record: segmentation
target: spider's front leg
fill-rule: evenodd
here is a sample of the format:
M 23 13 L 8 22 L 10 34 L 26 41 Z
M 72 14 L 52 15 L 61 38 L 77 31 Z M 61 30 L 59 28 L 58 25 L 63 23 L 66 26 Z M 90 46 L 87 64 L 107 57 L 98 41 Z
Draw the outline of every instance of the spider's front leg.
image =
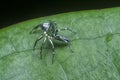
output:
M 40 50 L 40 57 L 42 60 L 42 52 L 43 46 L 46 41 L 46 37 L 45 37 L 43 42 L 42 43 Z
M 33 34 L 35 30 L 41 26 L 41 24 L 36 26 L 30 31 L 30 35 L 32 32 Z
M 36 40 L 33 47 L 33 49 L 34 51 L 37 43 L 37 42 L 43 38 L 43 34 L 42 33 L 38 39 L 36 39 Z
M 37 42 L 43 38 L 44 36 L 42 33 L 38 39 L 36 39 L 36 40 L 33 47 L 33 49 L 34 51 L 37 44 Z M 43 40 L 45 41 L 42 43 L 40 50 L 41 49 L 40 54 L 41 60 L 42 58 L 42 48 L 44 44 L 44 42 L 47 40 Z
M 55 48 L 53 43 L 51 39 L 53 38 L 49 36 L 48 35 L 48 39 L 52 47 L 52 52 L 53 50 L 52 57 L 52 64 L 53 64 L 55 53 L 54 47 Z

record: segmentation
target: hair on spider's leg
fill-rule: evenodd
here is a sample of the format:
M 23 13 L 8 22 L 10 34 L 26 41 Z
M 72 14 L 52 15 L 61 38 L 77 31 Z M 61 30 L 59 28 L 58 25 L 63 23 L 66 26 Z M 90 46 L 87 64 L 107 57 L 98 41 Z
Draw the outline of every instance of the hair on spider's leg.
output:
M 55 48 L 53 43 L 49 36 L 48 37 L 48 41 L 49 39 L 51 46 L 52 44 L 52 52 L 53 50 L 52 55 L 52 65 L 54 61 L 55 52 L 54 48 Z
M 37 42 L 43 38 L 43 34 L 41 35 L 40 36 L 37 40 L 36 38 L 36 40 L 33 47 L 33 49 L 34 51 L 37 43 Z

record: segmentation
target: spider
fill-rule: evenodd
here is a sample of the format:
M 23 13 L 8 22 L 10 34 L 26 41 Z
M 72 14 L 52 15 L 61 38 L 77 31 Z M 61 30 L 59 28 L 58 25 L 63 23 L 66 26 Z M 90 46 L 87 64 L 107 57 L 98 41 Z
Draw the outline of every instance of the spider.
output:
M 76 33 L 71 30 L 72 29 L 66 28 L 58 29 L 57 26 L 56 22 L 52 21 L 48 21 L 50 22 L 45 22 L 38 25 L 33 28 L 30 33 L 33 33 L 36 29 L 41 28 L 41 29 L 43 32 L 41 34 L 36 40 L 33 47 L 33 51 L 35 49 L 37 42 L 43 38 L 43 40 L 42 44 L 40 48 L 40 56 L 42 60 L 42 54 L 43 46 L 47 39 L 49 42 L 50 42 L 52 50 L 52 64 L 53 62 L 53 61 L 55 53 L 55 48 L 52 40 L 55 39 L 61 41 L 66 44 L 69 44 L 70 42 L 71 41 L 67 38 L 58 34 L 59 31 L 63 30 L 67 30 L 73 32 L 74 33 Z

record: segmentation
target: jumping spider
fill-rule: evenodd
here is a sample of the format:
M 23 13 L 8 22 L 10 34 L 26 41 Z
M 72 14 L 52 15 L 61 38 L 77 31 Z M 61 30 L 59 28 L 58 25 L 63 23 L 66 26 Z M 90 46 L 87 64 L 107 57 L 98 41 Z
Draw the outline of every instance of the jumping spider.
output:
M 56 22 L 52 21 L 47 22 L 43 23 L 42 23 L 34 27 L 30 33 L 33 33 L 36 29 L 41 28 L 43 32 L 42 34 L 41 32 L 41 34 L 36 40 L 34 44 L 33 49 L 35 49 L 37 42 L 43 38 L 43 40 L 40 50 L 40 56 L 42 60 L 42 52 L 43 46 L 46 41 L 46 39 L 49 41 L 52 47 L 52 52 L 53 50 L 52 57 L 52 64 L 53 62 L 54 57 L 55 53 L 54 47 L 55 48 L 52 40 L 55 39 L 61 41 L 66 44 L 69 44 L 70 40 L 67 38 L 58 34 L 59 31 L 64 30 L 68 30 L 74 33 L 71 29 L 68 28 L 58 29 L 56 25 Z

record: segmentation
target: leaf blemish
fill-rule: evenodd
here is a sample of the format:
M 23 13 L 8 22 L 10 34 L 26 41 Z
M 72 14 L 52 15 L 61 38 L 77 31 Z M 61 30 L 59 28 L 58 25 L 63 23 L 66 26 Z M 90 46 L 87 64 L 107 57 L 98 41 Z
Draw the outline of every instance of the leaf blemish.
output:
M 105 42 L 107 43 L 111 41 L 113 38 L 113 34 L 112 33 L 108 33 L 105 38 Z

